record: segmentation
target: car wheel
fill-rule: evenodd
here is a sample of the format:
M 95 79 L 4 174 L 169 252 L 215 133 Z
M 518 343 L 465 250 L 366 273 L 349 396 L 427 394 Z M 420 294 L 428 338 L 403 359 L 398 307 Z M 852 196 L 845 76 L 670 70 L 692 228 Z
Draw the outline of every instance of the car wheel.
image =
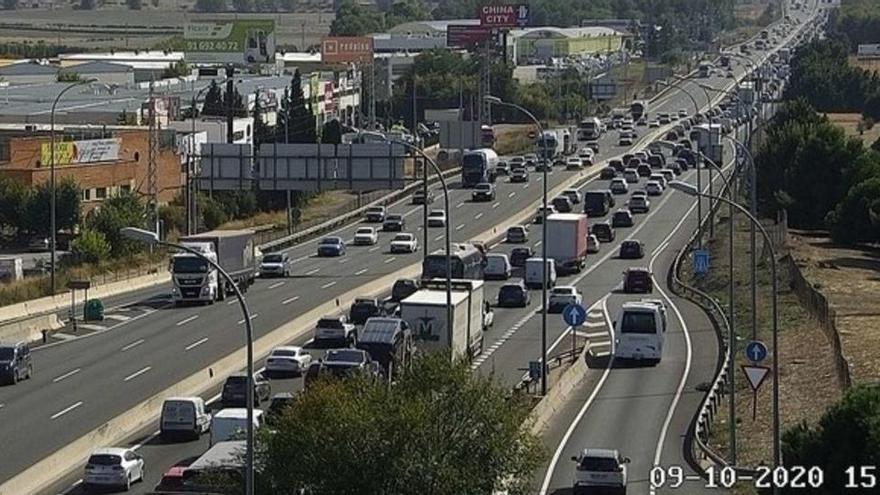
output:
M 126 479 L 126 480 L 123 486 L 123 490 L 125 491 L 129 491 L 131 487 L 132 482 L 131 480 L 131 476 L 129 475 Z
M 31 363 L 28 367 L 27 379 L 31 379 L 33 374 L 33 366 Z
M 19 379 L 19 373 L 17 369 L 15 369 L 12 374 L 12 384 L 14 385 L 18 383 Z

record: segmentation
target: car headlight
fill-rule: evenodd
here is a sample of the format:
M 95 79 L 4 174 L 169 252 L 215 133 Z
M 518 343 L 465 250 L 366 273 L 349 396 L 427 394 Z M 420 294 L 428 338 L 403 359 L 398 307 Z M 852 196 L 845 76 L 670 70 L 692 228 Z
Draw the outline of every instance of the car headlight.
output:
M 210 287 L 206 285 L 202 287 L 201 292 L 202 295 L 206 295 L 209 293 Z

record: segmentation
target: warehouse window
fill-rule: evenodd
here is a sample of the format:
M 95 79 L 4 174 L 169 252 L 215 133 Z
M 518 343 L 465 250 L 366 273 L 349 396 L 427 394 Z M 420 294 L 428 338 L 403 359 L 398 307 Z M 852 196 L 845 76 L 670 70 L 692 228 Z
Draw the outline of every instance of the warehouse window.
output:
M 82 192 L 82 200 L 85 201 L 90 201 L 91 199 L 91 189 L 83 189 Z
M 95 189 L 95 195 L 96 199 L 102 200 L 106 198 L 107 196 L 107 188 L 103 187 L 100 187 Z

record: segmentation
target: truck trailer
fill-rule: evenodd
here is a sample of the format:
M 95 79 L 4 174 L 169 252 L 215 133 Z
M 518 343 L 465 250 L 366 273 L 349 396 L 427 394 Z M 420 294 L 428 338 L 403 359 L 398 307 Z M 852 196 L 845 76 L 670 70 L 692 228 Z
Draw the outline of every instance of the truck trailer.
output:
M 256 250 L 253 230 L 216 230 L 181 238 L 179 242 L 183 245 L 199 251 L 203 256 L 218 264 L 232 279 L 242 292 L 246 292 L 249 286 L 253 284 L 256 274 Z M 200 257 L 188 252 L 181 252 L 172 256 L 171 262 L 172 282 L 172 298 L 176 304 L 191 302 L 211 303 L 224 299 L 226 295 L 233 292 L 233 288 L 213 266 Z
M 555 260 L 556 269 L 559 274 L 567 274 L 580 272 L 586 264 L 587 246 L 587 216 L 583 214 L 567 213 L 550 214 L 547 218 L 547 257 Z

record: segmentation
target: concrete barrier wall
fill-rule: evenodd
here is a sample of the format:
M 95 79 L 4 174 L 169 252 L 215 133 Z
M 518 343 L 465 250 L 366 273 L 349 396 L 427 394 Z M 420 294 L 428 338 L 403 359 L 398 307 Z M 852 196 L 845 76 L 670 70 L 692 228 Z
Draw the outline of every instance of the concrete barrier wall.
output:
M 533 435 L 541 436 L 551 423 L 559 408 L 565 405 L 570 396 L 577 386 L 587 375 L 589 369 L 586 363 L 586 358 L 590 346 L 586 346 L 584 350 L 578 357 L 577 361 L 569 367 L 533 409 L 529 415 L 530 431 Z
M 0 324 L 0 342 L 16 342 L 25 341 L 30 342 L 41 340 L 43 330 L 55 330 L 63 326 L 55 313 L 48 314 L 20 319 L 12 322 Z

